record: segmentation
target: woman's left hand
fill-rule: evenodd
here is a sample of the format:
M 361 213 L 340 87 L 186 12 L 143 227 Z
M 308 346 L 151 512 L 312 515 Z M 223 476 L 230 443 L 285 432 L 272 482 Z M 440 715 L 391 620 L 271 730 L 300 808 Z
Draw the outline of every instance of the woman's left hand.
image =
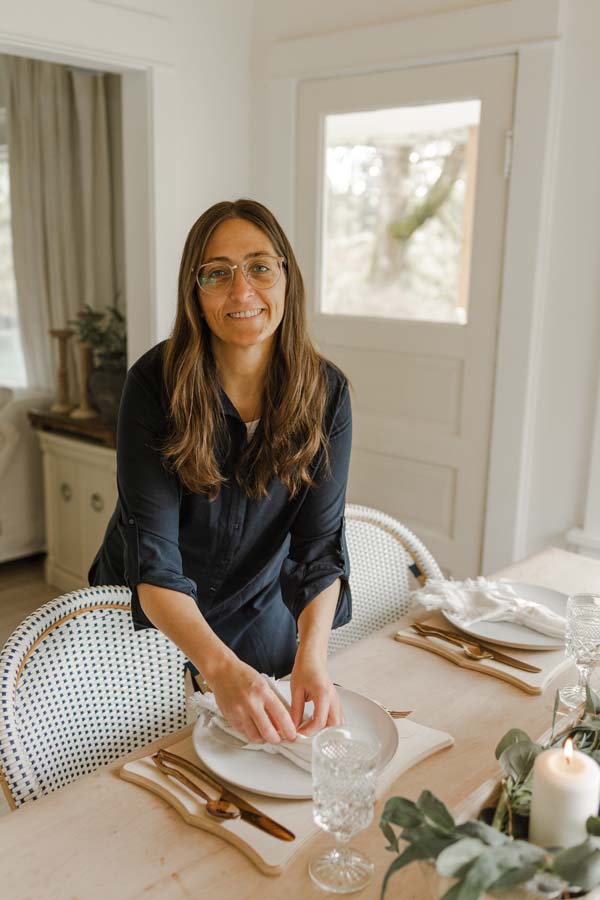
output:
M 328 674 L 326 661 L 317 654 L 299 646 L 291 676 L 292 721 L 301 734 L 312 736 L 325 727 L 342 724 L 343 716 L 339 696 Z M 313 717 L 301 726 L 304 710 L 304 706 L 307 701 L 312 701 L 314 705 Z

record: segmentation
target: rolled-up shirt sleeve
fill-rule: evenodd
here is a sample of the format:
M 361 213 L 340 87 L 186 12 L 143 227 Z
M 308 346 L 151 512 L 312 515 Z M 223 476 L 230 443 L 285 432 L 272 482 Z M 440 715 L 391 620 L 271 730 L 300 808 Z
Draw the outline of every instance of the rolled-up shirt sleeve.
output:
M 139 583 L 146 583 L 187 594 L 197 599 L 197 583 L 184 575 L 179 543 L 180 486 L 176 477 L 165 468 L 161 456 L 160 448 L 165 425 L 165 416 L 157 386 L 133 369 L 128 374 L 121 401 L 117 432 L 117 475 L 120 510 L 119 527 L 124 543 L 124 564 L 126 581 L 132 592 L 132 612 L 134 627 L 138 629 L 154 627 L 140 606 L 137 590 Z
M 285 604 L 296 619 L 312 600 L 339 578 L 341 587 L 332 627 L 336 628 L 350 621 L 352 608 L 349 581 L 350 567 L 345 535 L 344 515 L 352 435 L 351 405 L 348 386 L 345 379 L 337 391 L 337 401 L 328 437 L 328 465 L 322 460 L 315 477 L 315 483 L 307 492 L 291 530 L 288 558 L 284 562 L 281 575 L 282 596 Z

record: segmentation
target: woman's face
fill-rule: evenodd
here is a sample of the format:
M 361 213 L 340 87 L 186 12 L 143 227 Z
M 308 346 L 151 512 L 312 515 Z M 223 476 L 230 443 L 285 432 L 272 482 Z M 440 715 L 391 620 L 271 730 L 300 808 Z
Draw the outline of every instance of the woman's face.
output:
M 243 219 L 227 219 L 215 229 L 206 247 L 202 264 L 217 261 L 240 266 L 233 271 L 233 281 L 229 287 L 213 294 L 199 288 L 199 300 L 203 314 L 215 340 L 230 345 L 245 347 L 264 342 L 272 342 L 275 333 L 283 318 L 286 286 L 285 269 L 281 274 L 276 284 L 267 289 L 249 285 L 240 267 L 258 253 L 278 257 L 277 252 L 264 232 L 254 224 Z

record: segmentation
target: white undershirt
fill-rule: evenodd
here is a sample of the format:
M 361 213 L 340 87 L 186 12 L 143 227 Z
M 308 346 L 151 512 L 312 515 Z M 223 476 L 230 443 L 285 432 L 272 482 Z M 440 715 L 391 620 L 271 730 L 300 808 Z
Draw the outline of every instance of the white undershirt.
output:
M 244 423 L 246 427 L 248 439 L 252 437 L 261 419 L 257 419 L 252 421 Z

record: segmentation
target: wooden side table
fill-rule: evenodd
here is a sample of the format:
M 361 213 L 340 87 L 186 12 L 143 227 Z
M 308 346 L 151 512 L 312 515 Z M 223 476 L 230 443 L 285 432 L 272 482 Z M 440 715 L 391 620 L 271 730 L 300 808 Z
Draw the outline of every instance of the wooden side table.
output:
M 33 410 L 29 411 L 28 415 L 33 428 L 37 430 L 72 436 L 80 439 L 112 448 L 116 448 L 116 434 L 98 418 L 84 420 L 73 418 L 68 415 L 44 410 Z

